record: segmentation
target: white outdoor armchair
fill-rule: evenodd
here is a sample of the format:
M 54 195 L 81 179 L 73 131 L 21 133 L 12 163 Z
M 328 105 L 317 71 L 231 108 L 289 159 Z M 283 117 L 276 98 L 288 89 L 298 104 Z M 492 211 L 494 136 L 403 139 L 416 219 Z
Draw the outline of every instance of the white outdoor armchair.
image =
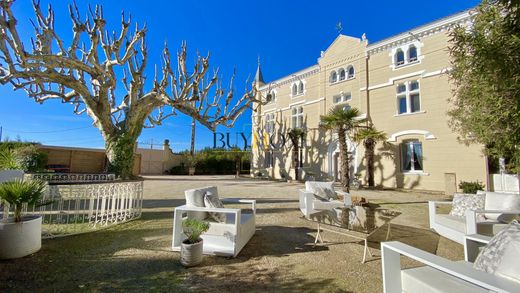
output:
M 465 217 L 460 217 L 438 213 L 437 208 L 442 205 L 447 205 L 451 206 L 453 202 L 447 201 L 429 201 L 429 218 L 430 228 L 434 230 L 442 236 L 464 245 L 464 236 L 470 234 L 482 234 L 490 236 L 494 235 L 499 231 L 506 227 L 507 223 L 491 219 L 484 219 L 484 215 L 488 216 L 494 214 L 502 216 L 511 215 L 511 216 L 520 215 L 520 210 L 518 206 L 520 203 L 520 197 L 515 201 L 510 202 L 510 207 L 502 205 L 500 209 L 496 209 L 493 201 L 500 201 L 502 197 L 519 196 L 512 194 L 503 194 L 491 192 L 486 192 L 486 207 L 482 210 L 466 210 Z
M 181 244 L 186 238 L 182 229 L 182 221 L 187 218 L 195 218 L 204 219 L 207 212 L 216 212 L 226 214 L 226 221 L 221 223 L 210 221 L 210 226 L 208 231 L 201 236 L 204 240 L 203 249 L 204 254 L 233 257 L 236 257 L 254 234 L 256 229 L 255 219 L 256 213 L 256 200 L 230 198 L 220 200 L 224 203 L 239 204 L 251 204 L 251 213 L 243 213 L 241 209 L 231 208 L 214 208 L 195 206 L 193 204 L 193 200 L 204 203 L 203 199 L 206 191 L 218 196 L 216 187 L 206 187 L 184 191 L 187 199 L 187 204 L 176 208 L 174 216 L 172 250 L 176 251 L 180 251 Z
M 465 237 L 465 249 L 466 261 L 451 261 L 410 246 L 400 242 L 385 242 L 381 244 L 382 262 L 383 286 L 385 293 L 418 292 L 511 292 L 520 292 L 520 287 L 519 283 L 488 273 L 473 268 L 472 263 L 467 261 L 473 261 L 478 253 L 478 247 L 487 244 L 491 238 L 479 235 L 469 235 Z M 424 264 L 425 266 L 407 269 L 401 269 L 400 256 L 405 256 Z
M 348 207 L 352 205 L 352 202 L 350 194 L 346 192 L 334 190 L 333 183 L 335 182 L 329 182 L 307 181 L 305 184 L 306 189 L 299 189 L 299 205 L 300 209 L 306 218 L 310 218 L 310 215 L 324 209 L 332 209 L 340 207 Z M 314 191 L 316 187 L 333 190 L 337 194 L 343 196 L 343 201 L 335 200 L 327 201 L 321 200 L 315 197 Z

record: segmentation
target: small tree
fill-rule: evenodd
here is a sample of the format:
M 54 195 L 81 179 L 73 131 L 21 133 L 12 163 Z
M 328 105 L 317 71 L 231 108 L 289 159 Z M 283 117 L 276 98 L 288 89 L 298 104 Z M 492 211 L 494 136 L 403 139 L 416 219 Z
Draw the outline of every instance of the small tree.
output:
M 471 27 L 458 27 L 451 32 L 451 43 L 450 52 L 452 59 L 451 81 L 455 84 L 454 96 L 451 100 L 453 107 L 449 112 L 451 127 L 460 134 L 460 139 L 467 143 L 479 143 L 485 146 L 487 154 L 497 157 L 509 157 L 509 169 L 519 174 L 520 168 L 520 44 L 520 2 L 503 0 L 493 1 L 484 0 L 477 8 Z
M 350 186 L 350 176 L 349 172 L 350 158 L 347 142 L 347 138 L 359 125 L 363 121 L 357 118 L 360 114 L 359 110 L 355 108 L 345 109 L 342 107 L 331 108 L 328 114 L 320 117 L 322 128 L 334 131 L 338 136 L 338 140 L 340 148 L 341 172 L 342 173 L 341 180 L 341 184 L 346 190 L 348 193 Z
M 304 139 L 306 133 L 304 129 L 300 128 L 293 128 L 288 131 L 288 135 L 293 147 L 292 150 L 292 156 L 295 167 L 295 180 L 299 180 L 300 178 L 301 154 L 300 142 Z
M 234 99 L 232 81 L 226 94 L 218 77 L 218 68 L 209 75 L 209 58 L 198 55 L 192 69 L 188 70 L 187 48 L 184 43 L 177 55 L 177 65 L 173 66 L 168 46 L 163 49 L 161 66 L 157 69 L 151 83 L 147 87 L 145 73 L 148 57 L 146 39 L 146 27 L 136 28 L 134 32 L 130 32 L 130 20 L 122 16 L 120 33 L 107 31 L 102 7 L 98 6 L 88 14 L 87 19 L 82 19 L 75 4 L 69 6 L 69 14 L 72 21 L 72 39 L 67 45 L 54 29 L 55 12 L 49 7 L 47 15 L 42 11 L 38 1 L 32 1 L 37 20 L 32 22 L 35 36 L 30 41 L 21 41 L 17 20 L 11 8 L 15 0 L 0 0 L 0 83 L 12 85 L 15 90 L 22 89 L 39 104 L 54 98 L 72 104 L 76 114 L 86 113 L 91 118 L 103 137 L 110 170 L 124 178 L 131 177 L 136 141 L 144 127 L 160 125 L 163 120 L 178 113 L 186 114 L 211 130 L 215 130 L 217 125 L 232 126 L 240 114 L 248 108 L 256 93 L 254 86 L 238 99 Z
M 382 142 L 386 141 L 387 137 L 385 133 L 376 129 L 372 126 L 367 127 L 359 129 L 354 135 L 354 141 L 363 143 L 365 150 L 365 157 L 367 166 L 368 184 L 369 187 L 373 187 L 375 185 L 374 180 L 374 167 L 375 147 L 378 142 Z

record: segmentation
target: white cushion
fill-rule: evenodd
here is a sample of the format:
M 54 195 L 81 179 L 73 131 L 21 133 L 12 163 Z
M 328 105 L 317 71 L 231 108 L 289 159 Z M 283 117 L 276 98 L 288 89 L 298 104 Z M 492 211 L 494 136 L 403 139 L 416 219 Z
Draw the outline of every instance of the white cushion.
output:
M 506 278 L 520 283 L 520 267 L 517 262 L 520 258 L 520 225 L 517 221 L 513 221 L 510 225 L 495 235 L 482 250 L 474 263 L 474 268 Z
M 449 292 L 465 293 L 476 292 L 490 292 L 483 288 L 445 273 L 436 269 L 425 266 L 411 269 L 405 269 L 401 271 L 402 281 L 402 291 L 407 293 L 424 292 L 436 292 L 440 293 Z
M 316 187 L 327 188 L 333 191 L 334 191 L 333 182 L 327 182 L 311 181 L 307 181 L 306 180 L 305 185 L 306 190 L 315 194 L 316 194 L 316 190 L 315 189 Z
M 206 207 L 211 208 L 224 208 L 224 206 L 218 196 L 214 195 L 212 192 L 208 191 L 204 196 L 204 203 Z M 222 223 L 226 222 L 226 214 L 224 213 L 212 212 L 208 212 L 210 217 L 211 218 L 218 222 Z
M 333 189 L 325 188 L 318 186 L 314 187 L 315 191 L 314 193 L 315 195 L 318 199 L 331 200 L 336 200 L 337 198 L 337 196 Z
M 213 194 L 218 196 L 217 187 L 213 186 L 208 187 L 200 188 L 188 190 L 185 191 L 186 206 L 201 207 L 205 207 L 204 200 L 204 196 L 208 191 Z M 208 215 L 207 212 L 189 211 L 188 213 L 188 217 L 197 219 L 202 220 L 206 219 Z
M 503 211 L 520 210 L 520 196 L 517 194 L 512 194 L 491 192 L 487 192 L 485 200 L 485 210 L 498 210 Z M 509 222 L 514 219 L 515 215 L 493 214 L 490 213 L 485 215 L 486 218 L 503 222 Z
M 466 233 L 466 219 L 461 217 L 444 214 L 437 214 L 435 218 L 435 222 L 439 225 L 450 228 L 464 234 Z M 486 220 L 488 221 L 479 221 L 477 224 L 477 233 L 483 235 L 492 236 L 496 234 L 507 226 L 506 224 L 502 224 L 496 221 Z
M 486 196 L 482 194 L 458 194 L 458 193 L 454 195 L 452 206 L 452 210 L 450 211 L 450 215 L 452 216 L 465 217 L 466 210 L 480 210 L 484 209 L 484 205 Z

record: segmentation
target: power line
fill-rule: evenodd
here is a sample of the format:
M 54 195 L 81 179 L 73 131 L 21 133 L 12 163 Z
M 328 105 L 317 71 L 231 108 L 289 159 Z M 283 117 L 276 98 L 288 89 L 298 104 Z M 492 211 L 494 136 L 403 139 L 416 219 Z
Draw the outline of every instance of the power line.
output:
M 81 127 L 58 130 L 42 131 L 23 131 L 15 130 L 4 128 L 3 129 L 10 132 L 18 133 L 35 134 L 54 133 L 64 132 L 83 129 L 90 128 L 92 128 L 92 126 L 84 126 L 86 127 Z

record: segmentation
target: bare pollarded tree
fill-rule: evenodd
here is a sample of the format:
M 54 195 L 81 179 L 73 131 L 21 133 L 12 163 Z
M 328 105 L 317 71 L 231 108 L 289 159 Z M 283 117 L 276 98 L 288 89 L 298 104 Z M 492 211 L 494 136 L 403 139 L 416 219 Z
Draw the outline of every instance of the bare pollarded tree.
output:
M 54 27 L 55 14 L 50 5 L 46 13 L 42 11 L 39 1 L 32 1 L 36 20 L 31 22 L 35 31 L 29 47 L 24 44 L 17 29 L 17 20 L 11 8 L 15 0 L 0 0 L 0 83 L 13 85 L 15 90 L 22 89 L 39 104 L 53 98 L 74 105 L 74 113 L 79 114 L 86 112 L 103 136 L 110 170 L 125 178 L 131 177 L 133 162 L 133 151 L 143 127 L 159 126 L 163 120 L 180 112 L 194 118 L 201 124 L 214 131 L 217 125 L 231 127 L 240 114 L 244 112 L 255 99 L 257 93 L 253 84 L 240 98 L 235 98 L 231 79 L 228 91 L 224 90 L 218 76 L 218 68 L 209 74 L 209 58 L 198 55 L 192 69 L 188 71 L 186 43 L 177 54 L 177 66 L 172 64 L 168 46 L 163 49 L 160 69 L 156 66 L 153 82 L 146 86 L 145 70 L 147 63 L 146 27 L 137 27 L 130 32 L 130 20 L 122 13 L 121 32 L 108 33 L 102 6 L 97 6 L 82 19 L 75 4 L 69 5 L 69 12 L 72 23 L 72 39 L 67 46 Z

